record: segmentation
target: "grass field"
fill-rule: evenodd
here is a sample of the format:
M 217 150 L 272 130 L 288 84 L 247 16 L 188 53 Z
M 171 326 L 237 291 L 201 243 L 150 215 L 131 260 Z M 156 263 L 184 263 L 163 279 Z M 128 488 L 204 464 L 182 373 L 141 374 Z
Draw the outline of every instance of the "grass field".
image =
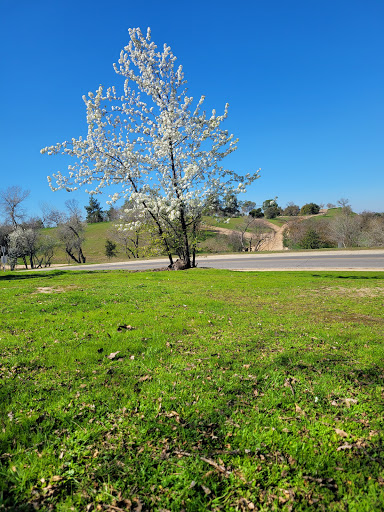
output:
M 384 510 L 383 432 L 383 331 L 384 273 L 360 272 L 243 273 L 198 269 L 182 272 L 74 272 L 6 273 L 1 275 L 0 368 L 0 510 L 9 511 L 131 511 L 274 510 L 373 511 Z

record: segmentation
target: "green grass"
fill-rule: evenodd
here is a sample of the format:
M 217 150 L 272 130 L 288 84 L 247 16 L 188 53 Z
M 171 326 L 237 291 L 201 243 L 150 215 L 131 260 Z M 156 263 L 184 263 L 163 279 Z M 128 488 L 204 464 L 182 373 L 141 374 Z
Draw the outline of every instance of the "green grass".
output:
M 217 219 L 216 217 L 212 216 L 204 216 L 203 219 L 203 224 L 210 226 L 218 227 L 235 230 L 239 227 L 238 226 L 242 224 L 244 220 L 244 218 L 240 216 L 238 217 L 229 217 L 225 219 L 221 218 Z
M 384 273 L 360 272 L 239 273 L 226 271 L 196 269 L 184 272 L 79 272 L 5 273 L 0 276 L 1 297 L 0 336 L 0 511 L 184 510 L 278 510 L 371 511 L 384 509 L 383 434 L 383 320 Z

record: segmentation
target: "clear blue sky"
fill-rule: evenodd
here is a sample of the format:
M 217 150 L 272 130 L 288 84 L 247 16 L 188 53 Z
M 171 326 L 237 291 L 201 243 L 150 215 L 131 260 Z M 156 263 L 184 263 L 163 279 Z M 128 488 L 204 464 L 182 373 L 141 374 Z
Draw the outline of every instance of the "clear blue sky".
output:
M 253 0 L 245 1 L 209 0 L 188 2 L 180 0 L 153 1 L 45 0 L 0 0 L 1 116 L 1 190 L 15 184 L 32 191 L 26 205 L 31 213 L 39 215 L 39 203 L 46 202 L 61 208 L 67 199 L 76 198 L 83 205 L 89 202 L 87 193 L 51 192 L 45 177 L 57 170 L 65 171 L 68 161 L 40 154 L 40 148 L 87 133 L 82 95 L 102 85 L 116 85 L 120 79 L 113 71 L 112 63 L 117 61 L 122 47 L 128 44 L 128 27 L 151 27 L 153 40 L 160 46 L 167 42 L 183 66 L 192 96 L 207 95 L 206 107 L 221 112 L 227 101 L 231 107 L 226 127 L 240 139 L 239 148 L 227 161 L 227 165 L 241 174 L 262 168 L 261 176 L 241 198 L 261 202 L 276 195 L 281 206 L 291 201 L 301 205 L 307 202 L 334 203 L 341 197 L 349 198 L 354 210 L 384 211 L 384 104 L 383 100 L 384 82 L 384 2 L 380 0 Z M 108 195 L 99 198 L 104 206 Z

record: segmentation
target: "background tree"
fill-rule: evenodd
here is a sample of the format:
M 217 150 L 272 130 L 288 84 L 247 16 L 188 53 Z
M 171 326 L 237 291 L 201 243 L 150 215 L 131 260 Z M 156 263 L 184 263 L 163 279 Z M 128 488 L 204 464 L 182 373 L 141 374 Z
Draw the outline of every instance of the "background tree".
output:
M 341 199 L 337 200 L 337 205 L 343 209 L 347 207 L 350 207 L 349 199 L 345 198 L 339 198 Z
M 281 214 L 281 209 L 278 204 L 277 201 L 277 197 L 274 199 L 268 199 L 264 201 L 262 206 L 264 213 L 265 218 L 270 219 L 276 218 L 277 216 Z
M 330 227 L 330 234 L 334 241 L 341 247 L 347 248 L 350 247 L 358 247 L 362 234 L 362 218 L 358 215 L 354 215 L 346 206 L 346 210 L 342 209 L 332 220 Z
M 250 215 L 244 217 L 243 221 L 238 225 L 236 230 L 232 236 L 232 243 L 237 246 L 239 251 L 257 251 L 261 249 L 264 243 L 268 240 L 270 241 L 274 233 L 271 230 L 267 223 L 261 219 L 255 218 Z M 234 237 L 238 240 L 237 244 L 234 243 Z
M 293 249 L 314 249 L 319 248 L 334 247 L 335 243 L 330 233 L 330 221 L 326 218 L 316 218 L 300 219 L 289 221 L 284 232 L 284 246 Z
M 22 204 L 29 195 L 31 191 L 25 190 L 23 191 L 20 186 L 11 186 L 4 191 L 0 191 L 0 205 L 7 222 L 8 220 L 15 229 L 24 219 L 25 217 L 25 211 Z
M 218 194 L 212 194 L 206 199 L 205 213 L 209 215 L 217 215 L 222 213 L 222 206 L 220 198 Z
M 107 238 L 105 245 L 105 253 L 108 258 L 109 259 L 110 259 L 117 256 L 116 243 L 108 239 Z
M 300 211 L 300 215 L 314 215 L 318 214 L 320 210 L 320 206 L 314 203 L 308 203 L 304 205 L 303 205 Z
M 93 197 L 95 196 L 91 196 L 89 201 L 89 205 L 84 207 L 87 213 L 86 218 L 86 222 L 90 223 L 94 223 L 103 222 L 104 220 L 104 213 L 99 202 Z
M 264 216 L 264 214 L 261 208 L 255 208 L 250 211 L 249 214 L 250 215 L 255 218 L 263 218 Z
M 194 264 L 191 255 L 196 237 L 196 229 L 206 206 L 206 199 L 213 194 L 222 195 L 231 190 L 235 193 L 244 191 L 246 185 L 258 177 L 257 173 L 252 175 L 241 176 L 222 167 L 220 161 L 236 149 L 236 141 L 229 132 L 219 127 L 229 114 L 227 104 L 222 115 L 217 115 L 214 109 L 209 117 L 201 110 L 204 96 L 197 102 L 196 108 L 190 109 L 194 98 L 187 96 L 186 83 L 181 65 L 176 70 L 174 65 L 176 58 L 167 44 L 159 53 L 155 44 L 151 41 L 149 28 L 146 37 L 137 29 L 129 29 L 131 41 L 122 51 L 115 72 L 125 78 L 123 93 L 118 93 L 114 87 L 104 90 L 101 85 L 97 91 L 83 98 L 87 109 L 88 135 L 43 149 L 42 153 L 54 154 L 61 153 L 77 158 L 76 166 L 70 166 L 69 178 L 59 173 L 53 176 L 56 181 L 56 186 L 51 185 L 54 190 L 61 189 L 74 190 L 83 185 L 95 182 L 96 186 L 90 193 L 98 193 L 102 187 L 117 184 L 121 185 L 123 197 L 131 199 L 137 207 L 146 211 L 151 218 L 171 265 L 175 251 L 184 262 L 186 268 Z M 117 193 L 112 200 L 119 198 Z
M 85 224 L 82 220 L 80 208 L 76 200 L 70 200 L 65 203 L 68 213 L 65 219 L 58 227 L 57 234 L 60 241 L 63 245 L 65 251 L 69 257 L 71 259 L 77 263 L 86 263 L 86 258 L 83 253 L 82 246 L 85 239 L 84 236 Z
M 292 202 L 289 202 L 286 207 L 283 211 L 283 215 L 288 216 L 298 216 L 300 212 L 300 207 Z
M 376 214 L 369 212 L 363 212 L 360 217 L 361 219 L 361 233 L 359 239 L 359 245 L 365 247 L 384 247 L 384 215 Z
M 240 205 L 240 211 L 242 215 L 250 215 L 250 212 L 254 210 L 256 206 L 256 204 L 254 201 L 246 200 L 248 201 L 243 201 L 239 203 Z
M 37 267 L 50 267 L 55 251 L 59 244 L 59 241 L 54 237 L 48 234 L 44 234 L 44 235 L 40 233 L 37 243 L 38 243 L 36 255 Z
M 240 212 L 240 208 L 237 196 L 234 192 L 230 191 L 223 197 L 221 204 L 221 209 L 222 213 L 226 216 L 235 216 L 239 214 Z
M 316 230 L 312 228 L 308 228 L 304 235 L 300 241 L 300 247 L 303 249 L 318 249 L 322 247 L 322 244 L 321 239 L 319 234 Z
M 40 206 L 42 212 L 43 222 L 45 227 L 56 227 L 66 221 L 66 217 L 65 213 L 59 210 L 51 205 L 47 203 L 42 203 Z

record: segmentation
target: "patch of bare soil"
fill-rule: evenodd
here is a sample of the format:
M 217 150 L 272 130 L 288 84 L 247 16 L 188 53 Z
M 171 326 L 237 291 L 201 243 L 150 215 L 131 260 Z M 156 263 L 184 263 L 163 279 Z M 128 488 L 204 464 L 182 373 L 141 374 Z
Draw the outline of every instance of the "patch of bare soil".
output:
M 77 289 L 78 287 L 74 285 L 70 285 L 65 288 L 61 287 L 56 288 L 50 287 L 38 287 L 34 293 L 48 294 L 53 293 L 64 293 L 67 291 Z
M 319 289 L 316 292 L 317 294 L 322 293 L 328 296 L 332 295 L 335 296 L 343 296 L 347 295 L 350 297 L 377 297 L 384 296 L 384 288 L 374 287 L 376 288 L 356 288 L 334 287 L 336 288 L 330 287 Z

